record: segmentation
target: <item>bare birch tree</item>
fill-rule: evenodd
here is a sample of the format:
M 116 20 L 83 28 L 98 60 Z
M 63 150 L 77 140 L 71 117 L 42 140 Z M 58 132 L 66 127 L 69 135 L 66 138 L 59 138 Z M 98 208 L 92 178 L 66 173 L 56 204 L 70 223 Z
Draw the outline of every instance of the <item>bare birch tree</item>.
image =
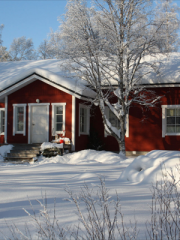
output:
M 92 102 L 99 106 L 102 116 L 105 129 L 107 133 L 115 137 L 118 141 L 120 152 L 125 153 L 126 116 L 133 103 L 152 108 L 159 98 L 154 92 L 146 89 L 141 85 L 143 78 L 153 71 L 157 72 L 158 66 L 156 56 L 161 53 L 169 51 L 168 47 L 170 43 L 169 39 L 171 34 L 177 31 L 179 24 L 176 13 L 171 12 L 171 14 L 158 16 L 157 10 L 152 8 L 149 0 L 95 0 L 93 7 L 87 7 L 85 1 L 77 0 L 70 0 L 67 5 L 67 11 L 57 33 L 61 42 L 61 56 L 64 60 L 64 66 L 67 70 L 75 72 L 78 77 L 85 80 L 89 86 L 97 92 L 96 98 Z M 118 120 L 120 128 L 114 127 L 106 116 L 105 111 L 106 106 L 113 113 Z M 116 97 L 117 101 L 112 104 L 112 97 Z M 161 42 L 164 44 L 162 48 Z M 151 56 L 151 61 L 148 60 Z
M 2 23 L 0 26 L 0 62 L 8 61 L 9 57 L 9 52 L 8 54 L 7 48 L 2 45 L 3 42 L 2 37 L 2 31 L 4 27 L 4 26 Z
M 26 39 L 26 37 L 22 36 L 24 37 L 15 38 L 11 44 L 9 52 L 10 58 L 13 61 L 27 60 L 31 60 L 36 59 L 36 52 L 35 52 L 32 39 Z

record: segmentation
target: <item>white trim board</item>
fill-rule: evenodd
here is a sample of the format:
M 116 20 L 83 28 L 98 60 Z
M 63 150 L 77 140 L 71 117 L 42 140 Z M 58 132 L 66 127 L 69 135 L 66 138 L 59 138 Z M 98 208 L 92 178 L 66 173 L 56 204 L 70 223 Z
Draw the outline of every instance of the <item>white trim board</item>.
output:
M 4 141 L 7 145 L 7 132 L 8 118 L 8 96 L 5 96 L 5 132 Z
M 76 120 L 76 100 L 75 96 L 72 96 L 72 131 L 71 129 L 72 133 L 72 140 L 71 138 L 72 142 L 72 146 L 71 150 L 74 151 L 75 151 L 75 141 L 76 127 L 75 128 Z

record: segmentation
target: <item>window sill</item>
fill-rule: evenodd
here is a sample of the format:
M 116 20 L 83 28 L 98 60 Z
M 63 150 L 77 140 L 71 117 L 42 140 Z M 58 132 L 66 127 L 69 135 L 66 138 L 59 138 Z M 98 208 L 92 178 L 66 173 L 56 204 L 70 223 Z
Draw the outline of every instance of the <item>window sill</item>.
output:
M 180 136 L 180 133 L 169 133 L 167 134 L 166 132 L 165 136 Z
M 89 133 L 86 133 L 80 132 L 79 135 L 89 135 Z
M 15 132 L 15 134 L 24 134 L 24 132 Z

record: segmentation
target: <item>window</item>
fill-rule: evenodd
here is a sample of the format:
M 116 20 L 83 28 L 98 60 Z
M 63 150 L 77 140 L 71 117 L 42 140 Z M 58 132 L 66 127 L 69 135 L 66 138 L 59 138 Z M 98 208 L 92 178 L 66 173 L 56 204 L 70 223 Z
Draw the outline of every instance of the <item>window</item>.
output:
M 162 105 L 162 137 L 165 137 L 165 135 L 180 135 L 180 105 Z
M 16 134 L 23 134 L 25 137 L 26 121 L 26 104 L 13 104 L 13 137 Z
M 62 134 L 65 129 L 65 109 L 66 103 L 52 103 L 52 131 L 53 135 L 58 134 Z
M 113 127 L 117 127 L 115 128 L 120 129 L 120 122 L 112 111 L 109 111 L 109 121 Z
M 106 105 L 105 110 L 105 114 L 107 118 L 113 127 L 117 127 L 115 128 L 120 129 L 120 121 L 116 118 L 115 114 L 111 111 L 110 110 Z M 129 116 L 127 113 L 126 117 L 127 115 L 126 124 L 126 137 L 129 137 Z M 105 131 L 105 137 L 108 135 Z
M 166 126 L 166 132 L 169 133 L 180 133 L 180 109 L 166 109 L 166 115 L 167 119 Z
M 88 135 L 89 133 L 89 124 L 90 110 L 89 106 L 84 105 L 80 104 L 79 109 L 79 135 L 82 134 Z
M 5 109 L 4 108 L 0 108 L 0 135 L 4 135 L 5 129 Z

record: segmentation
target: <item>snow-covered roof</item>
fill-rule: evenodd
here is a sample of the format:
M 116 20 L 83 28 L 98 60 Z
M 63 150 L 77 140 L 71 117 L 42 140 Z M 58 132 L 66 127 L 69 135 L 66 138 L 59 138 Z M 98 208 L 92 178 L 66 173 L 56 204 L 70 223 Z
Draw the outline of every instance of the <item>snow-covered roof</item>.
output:
M 179 52 L 175 52 L 167 55 L 159 55 L 153 58 L 150 58 L 146 57 L 145 61 L 150 63 L 155 62 L 157 63 L 159 74 L 156 74 L 156 73 L 152 71 L 144 77 L 141 83 L 143 84 L 154 85 L 160 84 L 158 85 L 165 84 L 180 84 L 180 54 Z
M 34 81 L 37 76 L 50 81 L 55 86 L 63 89 L 67 92 L 80 98 L 83 97 L 89 97 L 93 98 L 96 93 L 83 84 L 83 82 L 73 77 L 62 71 L 60 67 L 60 60 L 52 60 L 39 60 L 35 61 L 33 60 L 29 61 L 5 62 L 0 62 L 0 97 L 6 92 L 13 86 L 15 86 L 24 80 L 28 78 L 34 74 Z M 21 88 L 23 85 L 21 83 Z M 32 81 L 32 76 L 31 79 Z

